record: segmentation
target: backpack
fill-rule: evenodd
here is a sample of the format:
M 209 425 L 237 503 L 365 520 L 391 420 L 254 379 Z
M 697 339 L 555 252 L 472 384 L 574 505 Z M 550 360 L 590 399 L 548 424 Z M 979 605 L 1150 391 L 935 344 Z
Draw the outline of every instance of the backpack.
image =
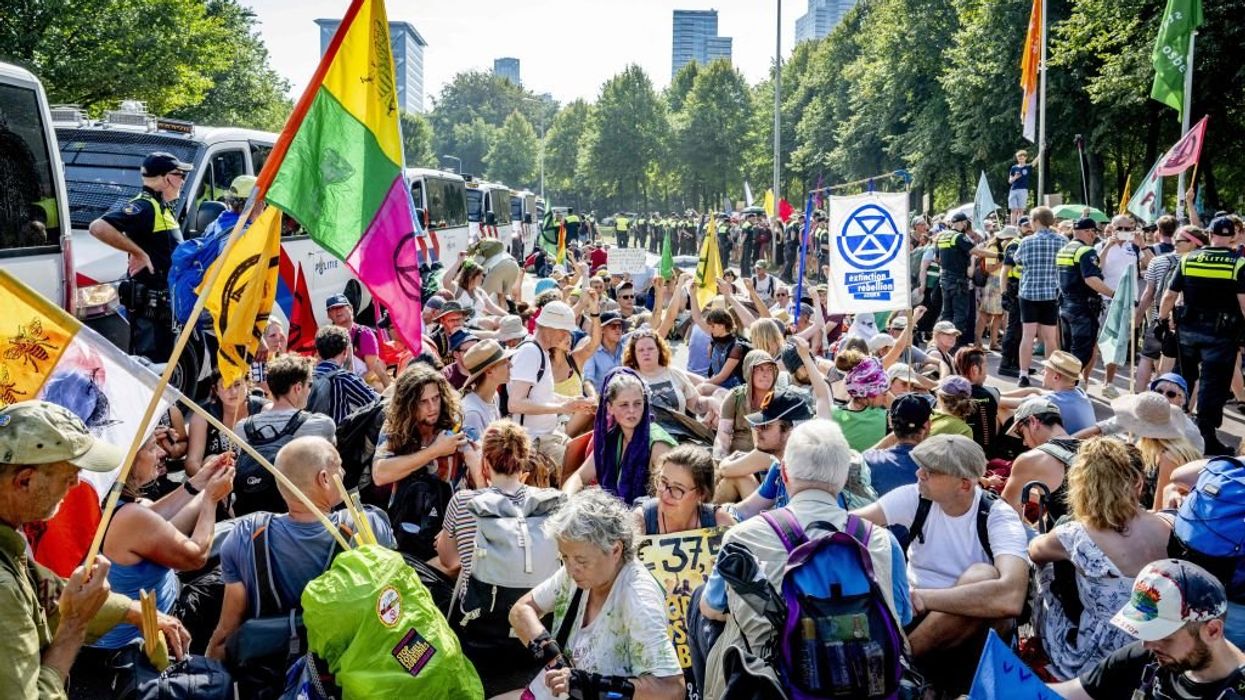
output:
M 308 401 L 305 410 L 327 416 L 333 417 L 332 394 L 332 383 L 337 377 L 349 373 L 347 369 L 338 368 L 320 376 L 314 377 L 308 397 Z
M 775 662 L 793 700 L 807 700 L 837 696 L 857 698 L 889 698 L 897 695 L 903 677 L 906 646 L 901 628 L 890 609 L 875 576 L 867 544 L 873 528 L 855 515 L 848 515 L 844 532 L 821 520 L 803 528 L 789 509 L 781 508 L 760 515 L 776 533 L 789 555 L 780 588 L 787 607 L 785 624 L 779 633 Z M 805 530 L 823 531 L 810 539 Z
M 384 498 L 377 498 L 372 484 L 371 469 L 380 433 L 384 423 L 388 399 L 382 396 L 352 412 L 338 424 L 336 432 L 336 444 L 345 473 L 343 480 L 348 489 L 358 487 L 365 502 L 382 507 L 386 504 Z
M 277 488 L 275 478 L 244 450 L 237 459 L 234 486 L 235 500 L 233 506 L 235 517 L 259 511 L 285 512 L 287 508 Z M 242 422 L 244 436 L 248 443 L 252 447 L 270 463 L 274 463 L 278 451 L 291 440 L 310 415 L 307 411 L 299 410 L 290 418 L 282 429 L 278 431 L 271 426 L 256 427 L 254 415 L 249 417 Z
M 111 697 L 121 700 L 230 700 L 234 697 L 233 682 L 230 675 L 220 662 L 201 656 L 188 656 L 160 672 L 155 669 L 142 651 L 141 643 L 135 643 L 124 648 L 113 660 L 113 666 L 109 670 L 115 674 Z
M 567 495 L 559 490 L 529 488 L 520 505 L 504 493 L 491 489 L 483 491 L 467 502 L 466 508 L 477 522 L 470 575 L 463 580 L 455 605 L 451 606 L 451 619 L 463 639 L 471 638 L 477 647 L 482 645 L 521 655 L 521 650 L 511 648 L 509 611 L 520 598 L 556 572 L 559 567 L 557 544 L 543 531 L 542 524 L 565 503 Z
M 998 500 L 998 496 L 990 491 L 982 490 L 977 506 L 976 527 L 979 541 L 991 563 L 995 560 L 989 538 L 988 518 L 994 503 Z M 899 538 L 906 553 L 913 541 L 925 542 L 923 530 L 926 521 L 932 508 L 933 502 L 921 496 L 918 503 L 916 514 L 905 538 Z
M 421 468 L 394 484 L 392 488 L 387 509 L 393 528 L 398 550 L 426 560 L 436 557 L 435 539 L 442 527 L 446 510 L 453 490 L 450 484 L 425 468 Z
M 504 384 L 498 387 L 498 396 L 499 414 L 504 418 L 510 416 L 509 404 L 508 387 Z M 536 385 L 542 380 L 547 368 L 547 360 L 546 353 L 541 348 L 540 359 L 540 363 L 536 377 Z M 522 341 L 515 349 L 515 353 L 524 345 L 530 344 L 539 346 L 535 341 L 531 339 Z M 526 414 L 519 414 L 517 418 L 518 425 L 524 425 Z
M 168 281 L 174 320 L 180 325 L 184 325 L 189 318 L 198 297 L 196 290 L 202 281 L 207 270 L 219 256 L 232 231 L 232 226 L 215 226 L 215 222 L 203 235 L 179 243 L 172 252 Z
M 1245 463 L 1234 457 L 1216 457 L 1208 462 L 1199 474 L 1195 487 L 1189 493 L 1177 512 L 1169 554 L 1199 564 L 1221 580 L 1231 601 L 1245 600 L 1245 495 Z

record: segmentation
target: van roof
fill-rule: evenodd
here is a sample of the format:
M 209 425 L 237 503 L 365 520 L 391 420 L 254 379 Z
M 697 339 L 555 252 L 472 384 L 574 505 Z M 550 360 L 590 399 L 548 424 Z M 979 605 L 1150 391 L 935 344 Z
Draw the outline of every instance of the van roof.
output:
M 0 77 L 10 84 L 23 83 L 31 86 L 39 84 L 39 82 L 35 75 L 29 71 L 19 66 L 8 63 L 0 62 Z
M 124 135 L 165 137 L 174 141 L 182 141 L 206 145 L 223 142 L 240 141 L 256 141 L 270 145 L 275 143 L 278 134 L 258 130 L 230 127 L 194 126 L 188 134 L 169 130 L 149 130 L 142 128 L 108 124 L 91 121 L 85 123 L 57 122 L 52 125 L 59 131 L 73 131 L 81 133 L 106 133 L 115 138 L 124 138 Z
M 464 178 L 460 175 L 452 172 L 443 170 L 426 168 L 405 168 L 404 173 L 408 179 L 419 177 L 435 177 L 453 181 L 464 182 Z

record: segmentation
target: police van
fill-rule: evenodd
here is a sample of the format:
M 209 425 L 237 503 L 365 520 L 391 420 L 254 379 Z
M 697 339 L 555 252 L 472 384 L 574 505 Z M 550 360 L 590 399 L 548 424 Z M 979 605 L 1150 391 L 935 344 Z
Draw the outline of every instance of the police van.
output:
M 75 283 L 68 201 L 48 103 L 41 83 L 35 75 L 15 65 L 0 63 L 0 266 L 42 295 L 71 313 L 81 305 L 109 308 L 108 299 L 83 298 Z M 115 297 L 111 313 L 116 314 Z
M 427 235 L 425 240 L 417 243 L 421 255 L 425 255 L 428 262 L 442 261 L 445 266 L 452 264 L 458 253 L 467 249 L 469 242 L 469 235 L 466 187 L 464 177 L 445 171 L 422 168 L 407 168 L 404 173 L 410 185 L 413 202 Z
M 198 126 L 190 122 L 154 117 L 138 102 L 128 101 L 97 120 L 88 118 L 84 111 L 74 106 L 53 107 L 51 115 L 63 165 L 69 204 L 69 223 L 74 233 L 73 268 L 80 297 L 88 299 L 113 298 L 115 286 L 126 276 L 127 255 L 106 245 L 87 232 L 90 222 L 140 193 L 142 186 L 139 164 L 152 151 L 166 151 L 192 166 L 180 198 L 170 204 L 186 240 L 200 235 L 224 210 L 223 198 L 235 176 L 259 174 L 278 135 L 255 130 Z M 283 232 L 281 288 L 273 316 L 288 318 L 292 310 L 294 276 L 300 268 L 307 282 L 309 301 L 319 325 L 329 322 L 323 300 L 334 294 L 346 292 L 360 312 L 366 312 L 371 297 L 342 261 L 321 248 L 292 221 Z M 212 367 L 201 344 L 190 344 L 197 350 L 183 354 L 173 383 L 184 390 L 191 388 L 182 376 L 205 378 Z M 128 347 L 128 328 L 104 333 L 123 349 Z M 80 316 L 92 321 L 91 309 L 81 309 Z
M 511 214 L 513 238 L 511 245 L 511 251 L 516 259 L 522 260 L 530 253 L 535 242 L 535 232 L 540 220 L 540 215 L 537 211 L 537 195 L 529 190 L 524 190 L 511 193 Z
M 509 248 L 513 234 L 511 226 L 511 192 L 509 188 L 500 184 L 478 180 L 467 174 L 465 180 L 469 229 L 469 241 L 474 242 L 483 237 L 498 238 Z

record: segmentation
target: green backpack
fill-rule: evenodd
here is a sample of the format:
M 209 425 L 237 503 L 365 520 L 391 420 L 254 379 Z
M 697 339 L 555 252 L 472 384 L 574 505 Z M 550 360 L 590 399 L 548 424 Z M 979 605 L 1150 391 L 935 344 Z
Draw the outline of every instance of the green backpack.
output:
M 484 691 L 476 670 L 463 653 L 458 640 L 417 575 L 399 553 L 377 546 L 364 546 L 339 554 L 328 571 L 309 583 L 301 596 L 309 650 L 325 662 L 346 698 L 484 698 Z

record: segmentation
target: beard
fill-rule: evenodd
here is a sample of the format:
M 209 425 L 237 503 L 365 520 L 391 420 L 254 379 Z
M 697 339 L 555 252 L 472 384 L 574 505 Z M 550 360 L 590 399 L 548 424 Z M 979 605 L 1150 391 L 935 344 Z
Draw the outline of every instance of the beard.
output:
M 1212 656 L 1208 646 L 1200 638 L 1195 636 L 1193 640 L 1194 644 L 1193 649 L 1184 657 L 1180 659 L 1172 659 L 1164 662 L 1160 656 L 1159 664 L 1165 669 L 1175 673 L 1184 673 L 1190 671 L 1200 671 L 1208 667 L 1212 661 Z

